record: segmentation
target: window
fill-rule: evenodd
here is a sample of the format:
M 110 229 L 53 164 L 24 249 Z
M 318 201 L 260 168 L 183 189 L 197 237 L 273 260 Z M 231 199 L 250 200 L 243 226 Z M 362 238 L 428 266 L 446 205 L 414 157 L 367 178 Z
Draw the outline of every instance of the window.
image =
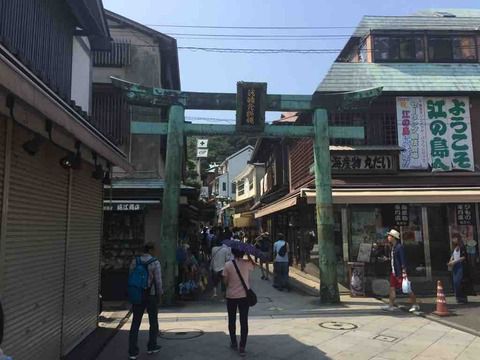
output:
M 226 183 L 224 182 L 222 182 L 222 191 L 226 191 L 227 190 L 226 186 Z
M 108 51 L 92 51 L 93 57 L 93 66 L 100 67 L 121 67 L 130 65 L 131 61 L 131 48 L 129 42 L 121 41 L 115 41 L 111 43 L 111 49 Z
M 447 36 L 438 37 L 429 37 L 429 60 L 433 62 L 474 62 L 477 60 L 476 49 L 476 43 L 474 37 L 470 36 L 455 36 L 451 37 Z
M 243 180 L 238 183 L 238 195 L 240 196 L 244 194 L 245 192 L 245 180 Z M 233 183 L 232 185 L 234 185 Z M 232 188 L 233 190 L 233 187 Z
M 425 57 L 424 46 L 424 42 L 422 37 L 403 37 L 381 36 L 374 36 L 374 53 L 375 61 L 377 62 L 400 61 L 398 62 L 407 61 L 424 61 Z
M 232 183 L 231 186 L 231 193 L 234 194 L 236 193 L 236 183 Z

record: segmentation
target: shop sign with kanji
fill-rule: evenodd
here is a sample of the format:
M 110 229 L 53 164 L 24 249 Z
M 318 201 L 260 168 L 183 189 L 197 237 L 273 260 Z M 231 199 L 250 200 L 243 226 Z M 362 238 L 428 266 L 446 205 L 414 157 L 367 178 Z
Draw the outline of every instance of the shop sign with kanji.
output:
M 394 216 L 395 224 L 398 226 L 407 226 L 409 223 L 409 208 L 408 204 L 395 204 L 394 209 Z
M 457 224 L 460 225 L 473 225 L 472 205 L 470 204 L 457 204 L 456 207 Z
M 236 126 L 244 131 L 247 130 L 254 131 L 263 131 L 265 123 L 265 117 L 267 94 L 267 83 L 237 82 L 237 99 Z
M 140 211 L 144 209 L 145 208 L 145 204 L 135 203 L 112 203 L 110 204 L 105 204 L 103 210 L 106 211 Z
M 378 172 L 392 172 L 396 171 L 396 163 L 393 155 L 385 154 L 361 154 L 355 155 L 335 154 L 331 154 L 331 166 L 332 172 L 369 172 L 373 171 Z
M 448 171 L 457 170 L 474 171 L 474 162 L 472 144 L 471 126 L 468 97 L 398 97 L 397 102 L 398 139 L 400 144 L 404 149 L 400 156 L 400 169 L 426 169 L 430 168 L 434 171 Z

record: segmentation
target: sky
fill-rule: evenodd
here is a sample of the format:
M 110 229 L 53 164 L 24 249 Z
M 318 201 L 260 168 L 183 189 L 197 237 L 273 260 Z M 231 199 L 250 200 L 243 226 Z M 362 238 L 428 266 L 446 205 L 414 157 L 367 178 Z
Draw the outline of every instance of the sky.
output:
M 353 1 L 337 0 L 124 0 L 102 0 L 105 8 L 176 38 L 179 46 L 180 77 L 183 91 L 216 92 L 236 93 L 236 82 L 241 81 L 268 82 L 268 94 L 312 94 L 325 75 L 339 52 L 301 54 L 295 53 L 256 54 L 246 53 L 223 53 L 181 49 L 181 47 L 247 49 L 326 49 L 339 50 L 344 46 L 356 26 L 364 15 L 407 15 L 419 10 L 433 8 L 480 8 L 479 0 L 403 0 L 359 0 Z M 188 120 L 206 122 L 197 118 L 234 119 L 234 112 L 204 111 L 190 111 L 186 115 Z M 179 27 L 168 27 L 164 25 L 226 27 L 307 27 L 310 29 L 242 29 Z M 272 120 L 279 117 L 279 113 L 269 113 L 266 120 Z M 228 37 L 224 35 L 243 35 L 244 39 Z M 325 29 L 312 29 L 312 27 L 322 27 Z

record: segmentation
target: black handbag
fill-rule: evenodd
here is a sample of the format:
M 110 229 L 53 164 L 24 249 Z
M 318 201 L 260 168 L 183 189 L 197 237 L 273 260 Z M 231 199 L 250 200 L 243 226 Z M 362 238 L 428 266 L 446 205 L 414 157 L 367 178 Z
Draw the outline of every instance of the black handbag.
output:
M 244 288 L 246 292 L 248 305 L 251 307 L 256 305 L 257 303 L 257 297 L 255 293 L 252 289 L 248 289 L 244 280 L 234 259 L 233 261 L 232 261 L 239 277 Z

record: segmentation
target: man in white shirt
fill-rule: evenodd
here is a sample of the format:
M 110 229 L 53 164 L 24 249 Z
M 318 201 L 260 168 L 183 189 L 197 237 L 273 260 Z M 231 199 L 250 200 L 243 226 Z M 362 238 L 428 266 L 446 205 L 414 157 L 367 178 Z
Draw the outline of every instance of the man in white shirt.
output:
M 283 234 L 279 232 L 278 236 L 278 240 L 274 243 L 273 249 L 274 263 L 274 279 L 273 286 L 282 292 L 285 288 L 288 292 L 290 290 L 289 283 L 289 244 L 283 239 L 285 238 Z
M 225 295 L 225 286 L 223 282 L 223 270 L 226 262 L 232 259 L 231 248 L 227 246 L 220 243 L 216 243 L 218 244 L 212 248 L 210 268 L 212 273 L 213 283 L 213 297 L 217 297 L 217 289 L 220 283 L 223 295 Z

